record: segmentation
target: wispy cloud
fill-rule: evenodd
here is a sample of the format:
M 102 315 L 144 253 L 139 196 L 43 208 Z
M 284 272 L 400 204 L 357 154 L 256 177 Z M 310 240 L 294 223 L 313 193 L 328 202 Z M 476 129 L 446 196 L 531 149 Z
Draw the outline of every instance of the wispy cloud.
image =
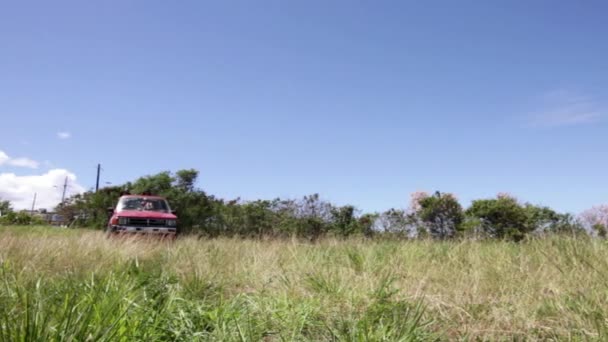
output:
M 34 169 L 38 168 L 39 164 L 37 161 L 27 158 L 14 158 L 9 161 L 10 166 L 11 165 L 17 167 L 25 167 Z
M 62 131 L 64 132 L 58 132 L 57 135 L 58 138 L 64 140 L 71 138 L 71 133 L 66 131 Z
M 544 94 L 541 98 L 540 109 L 536 110 L 531 116 L 529 120 L 529 125 L 535 127 L 548 127 L 565 126 L 587 124 L 598 122 L 605 114 L 594 99 L 589 96 L 565 90 L 556 90 Z
M 39 164 L 37 161 L 27 158 L 22 157 L 20 158 L 13 158 L 8 155 L 3 151 L 0 150 L 0 166 L 5 165 L 17 167 L 23 167 L 35 169 L 38 168 Z

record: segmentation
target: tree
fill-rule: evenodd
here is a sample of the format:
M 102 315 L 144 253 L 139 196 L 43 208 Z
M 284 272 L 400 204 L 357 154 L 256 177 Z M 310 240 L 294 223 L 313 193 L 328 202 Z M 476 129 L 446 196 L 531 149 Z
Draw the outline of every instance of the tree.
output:
M 464 218 L 463 210 L 461 206 L 453 195 L 448 193 L 443 194 L 437 191 L 433 196 L 425 197 L 421 198 L 418 202 L 420 207 L 416 213 L 427 230 L 430 235 L 435 238 L 442 239 L 455 237 Z
M 361 215 L 358 219 L 358 225 L 360 230 L 365 236 L 370 237 L 374 235 L 374 223 L 377 219 L 378 218 L 378 214 L 372 213 L 368 213 Z
M 608 229 L 606 225 L 598 223 L 597 223 L 592 226 L 593 231 L 600 237 L 605 239 L 607 237 L 608 233 Z
M 580 214 L 580 219 L 584 228 L 589 231 L 594 232 L 600 237 L 605 238 L 608 234 L 608 205 L 603 205 L 595 206 L 587 210 Z
M 194 191 L 194 185 L 198 177 L 199 173 L 196 169 L 188 169 L 186 170 L 180 170 L 176 172 L 176 183 L 178 189 L 185 192 L 190 192 Z
M 430 197 L 430 195 L 425 191 L 417 191 L 411 194 L 410 193 L 410 198 L 409 211 L 412 213 L 418 212 L 421 208 L 420 202 L 424 199 Z
M 11 204 L 8 200 L 0 200 L 0 224 L 13 224 L 16 219 L 16 214 L 13 210 Z
M 0 216 L 2 216 L 8 214 L 8 213 L 13 211 L 10 201 L 6 200 L 0 200 Z
M 554 225 L 558 223 L 560 219 L 560 215 L 553 210 L 547 207 L 534 205 L 526 203 L 524 207 L 524 211 L 526 215 L 526 221 L 528 225 L 528 231 L 546 231 L 551 230 Z
M 295 203 L 295 211 L 294 215 L 297 223 L 297 234 L 308 238 L 312 240 L 315 240 L 328 231 L 331 221 L 331 204 L 320 199 L 319 194 L 312 194 L 314 195 L 305 196 L 302 200 Z
M 296 215 L 300 217 L 315 218 L 328 223 L 331 219 L 331 204 L 320 199 L 319 194 L 315 194 L 304 196 L 302 200 L 296 205 L 297 209 L 297 213 Z
M 55 209 L 58 213 L 78 226 L 82 226 L 100 228 L 104 228 L 107 224 L 109 219 L 107 209 L 115 206 L 120 196 L 124 191 L 124 186 L 114 186 L 110 187 L 105 187 L 96 192 L 90 191 L 81 194 L 77 194 L 68 198 L 63 202 L 58 205 Z
M 561 233 L 576 234 L 584 232 L 583 228 L 576 218 L 567 213 L 559 213 L 548 207 L 535 205 L 528 203 L 524 204 L 524 209 L 527 219 L 528 231 L 534 231 L 540 233 Z
M 519 204 L 515 198 L 508 196 L 501 196 L 494 199 L 475 200 L 465 214 L 474 219 L 478 219 L 482 231 L 489 236 L 501 239 L 512 239 L 518 241 L 524 238 L 525 234 L 533 230 L 528 220 L 528 214 L 523 206 Z
M 346 236 L 356 233 L 361 232 L 360 227 L 358 225 L 358 221 L 355 215 L 355 206 L 347 205 L 342 207 L 332 207 L 330 210 L 332 218 L 332 225 L 331 229 L 341 235 Z
M 173 186 L 174 179 L 169 171 L 165 171 L 159 173 L 155 175 L 150 175 L 142 177 L 136 180 L 133 184 L 129 186 L 130 191 L 135 194 L 139 194 L 148 193 L 156 195 L 165 195 L 172 190 Z
M 376 229 L 382 232 L 401 236 L 406 237 L 412 235 L 412 229 L 414 225 L 414 219 L 403 210 L 391 208 L 378 216 L 376 223 Z

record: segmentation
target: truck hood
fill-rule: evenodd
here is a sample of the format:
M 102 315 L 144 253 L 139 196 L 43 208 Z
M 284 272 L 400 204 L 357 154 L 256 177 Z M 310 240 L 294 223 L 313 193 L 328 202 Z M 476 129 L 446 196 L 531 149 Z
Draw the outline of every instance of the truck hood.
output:
M 166 219 L 177 219 L 176 215 L 169 213 L 167 213 L 152 211 L 126 210 L 114 213 L 115 215 L 120 217 L 143 218 Z

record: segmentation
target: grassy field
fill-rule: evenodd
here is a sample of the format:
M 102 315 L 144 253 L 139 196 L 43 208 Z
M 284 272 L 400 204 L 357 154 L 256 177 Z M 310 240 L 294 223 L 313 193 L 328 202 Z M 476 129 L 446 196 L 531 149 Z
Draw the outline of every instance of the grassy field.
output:
M 0 227 L 0 341 L 104 340 L 143 341 L 165 340 L 270 341 L 319 340 L 368 341 L 552 339 L 608 340 L 608 245 L 600 240 L 555 237 L 519 243 L 493 242 L 372 241 L 352 239 L 344 241 L 327 239 L 314 244 L 295 241 L 219 239 L 201 240 L 191 237 L 169 242 L 106 239 L 100 232 L 38 227 Z

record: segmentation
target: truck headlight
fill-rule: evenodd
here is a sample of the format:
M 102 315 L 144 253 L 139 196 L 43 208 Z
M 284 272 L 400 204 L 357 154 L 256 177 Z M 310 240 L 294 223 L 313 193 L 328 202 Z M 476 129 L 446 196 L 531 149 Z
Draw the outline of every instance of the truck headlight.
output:
M 126 225 L 128 221 L 129 220 L 125 217 L 119 217 L 118 222 L 119 225 Z
M 175 220 L 167 220 L 166 222 L 167 226 L 175 226 L 177 225 L 177 221 Z

